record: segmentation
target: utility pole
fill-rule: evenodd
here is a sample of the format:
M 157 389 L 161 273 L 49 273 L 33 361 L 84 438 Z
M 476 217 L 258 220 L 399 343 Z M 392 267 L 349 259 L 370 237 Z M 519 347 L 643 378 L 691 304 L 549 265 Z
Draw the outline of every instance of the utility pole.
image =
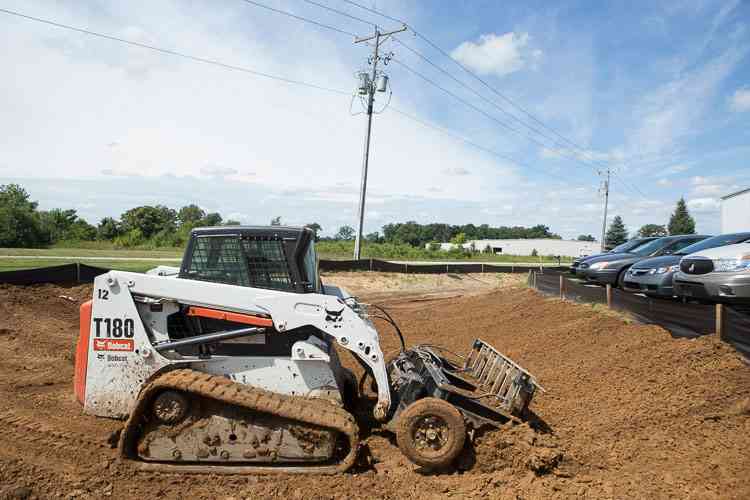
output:
M 604 252 L 606 251 L 605 247 L 607 214 L 608 206 L 609 187 L 610 179 L 610 169 L 608 168 L 606 172 L 606 178 L 603 183 L 604 197 L 604 211 L 602 224 L 601 245 L 601 251 Z
M 399 29 L 386 32 L 381 32 L 376 25 L 374 33 L 369 36 L 355 39 L 354 44 L 374 40 L 373 49 L 373 55 L 370 62 L 372 66 L 371 76 L 364 72 L 360 74 L 359 94 L 367 94 L 366 116 L 366 130 L 365 134 L 358 215 L 358 225 L 355 242 L 354 255 L 355 260 L 360 259 L 364 217 L 369 156 L 373 109 L 376 91 L 385 92 L 387 84 L 387 77 L 376 83 L 378 79 L 378 63 L 381 57 L 379 52 L 381 44 L 391 35 L 408 30 L 405 25 Z M 391 58 L 388 56 L 385 63 Z

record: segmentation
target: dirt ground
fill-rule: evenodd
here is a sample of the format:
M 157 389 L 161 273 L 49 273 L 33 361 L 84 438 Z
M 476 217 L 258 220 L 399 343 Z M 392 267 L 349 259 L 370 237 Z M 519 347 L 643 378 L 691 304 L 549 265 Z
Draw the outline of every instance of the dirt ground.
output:
M 533 372 L 548 392 L 536 396 L 531 408 L 540 418 L 534 427 L 518 425 L 480 436 L 461 461 L 461 470 L 430 475 L 405 459 L 387 433 L 376 430 L 364 437 L 362 455 L 370 456 L 369 464 L 338 476 L 259 476 L 175 475 L 139 472 L 116 460 L 116 453 L 106 441 L 122 422 L 83 416 L 72 392 L 73 348 L 78 327 L 78 305 L 92 294 L 90 286 L 67 288 L 51 286 L 24 287 L 0 286 L 0 498 L 270 498 L 476 498 L 750 498 L 750 367 L 729 347 L 711 336 L 693 340 L 675 340 L 658 327 L 631 324 L 588 307 L 544 298 L 516 284 L 424 299 L 407 294 L 387 302 L 392 315 L 399 321 L 409 343 L 430 342 L 464 353 L 475 336 L 491 343 Z M 395 338 L 380 324 L 385 351 L 396 347 Z M 367 290 L 341 280 L 341 284 L 368 299 Z M 373 288 L 370 296 L 385 297 Z
M 412 274 L 390 273 L 337 272 L 322 275 L 323 284 L 331 283 L 344 288 L 355 296 L 365 297 L 371 301 L 376 301 L 380 304 L 390 302 L 394 299 L 401 301 L 408 298 L 420 298 L 425 300 L 481 294 L 491 290 L 502 289 L 519 285 L 527 279 L 525 274 L 486 273 L 450 274 Z

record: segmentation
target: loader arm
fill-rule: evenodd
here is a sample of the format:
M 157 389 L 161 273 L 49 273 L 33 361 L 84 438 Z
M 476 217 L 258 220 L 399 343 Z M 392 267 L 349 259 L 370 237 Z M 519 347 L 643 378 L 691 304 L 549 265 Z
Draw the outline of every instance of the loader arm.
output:
M 162 276 L 118 271 L 111 271 L 96 278 L 90 328 L 95 340 L 103 341 L 110 333 L 109 329 L 103 329 L 101 325 L 117 321 L 123 325 L 131 325 L 126 333 L 132 340 L 130 347 L 141 346 L 134 355 L 127 353 L 128 361 L 121 369 L 108 369 L 106 380 L 89 377 L 90 383 L 100 384 L 99 393 L 115 380 L 128 390 L 120 391 L 115 403 L 119 408 L 111 414 L 128 414 L 139 393 L 133 389 L 167 366 L 184 363 L 186 359 L 171 359 L 155 349 L 159 345 L 150 337 L 137 310 L 134 297 L 151 299 L 161 304 L 175 303 L 237 313 L 270 317 L 277 335 L 303 327 L 313 327 L 321 333 L 332 338 L 340 346 L 350 351 L 370 369 L 377 384 L 378 400 L 374 410 L 376 420 L 384 420 L 388 415 L 391 404 L 391 396 L 386 369 L 377 331 L 370 321 L 361 317 L 346 303 L 336 296 L 314 293 L 296 294 L 279 291 L 185 279 L 170 279 Z M 87 359 L 89 372 L 96 370 L 100 359 L 92 355 Z M 127 347 L 126 337 L 108 338 Z

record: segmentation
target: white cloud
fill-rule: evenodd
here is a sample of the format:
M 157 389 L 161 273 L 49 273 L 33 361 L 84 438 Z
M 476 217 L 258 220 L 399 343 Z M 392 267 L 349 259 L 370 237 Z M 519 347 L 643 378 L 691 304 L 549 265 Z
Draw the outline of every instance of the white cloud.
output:
M 743 112 L 750 111 L 750 88 L 745 87 L 747 88 L 737 89 L 729 99 L 729 106 L 732 111 L 739 112 Z
M 204 175 L 215 177 L 231 176 L 239 173 L 237 169 L 215 165 L 207 165 L 200 168 L 200 173 Z
M 747 47 L 731 47 L 719 56 L 712 58 L 706 63 L 662 85 L 652 92 L 645 95 L 635 109 L 637 124 L 629 134 L 630 149 L 645 152 L 661 152 L 673 148 L 678 141 L 700 130 L 699 124 L 722 82 L 731 73 L 747 52 Z
M 501 77 L 520 70 L 527 66 L 534 66 L 542 56 L 542 50 L 529 47 L 531 36 L 527 33 L 520 33 L 511 32 L 501 35 L 492 33 L 480 35 L 478 42 L 465 41 L 450 53 L 453 58 L 470 68 L 483 75 L 493 74 Z
M 686 171 L 690 168 L 688 165 L 682 164 L 678 164 L 669 167 L 664 170 L 664 173 L 667 175 L 677 174 Z
M 447 175 L 456 176 L 464 176 L 472 174 L 469 170 L 463 167 L 452 167 L 450 168 L 446 168 L 442 170 L 442 173 Z
M 662 187 L 670 187 L 672 186 L 672 182 L 667 179 L 663 178 L 657 181 L 657 185 L 661 186 Z
M 720 207 L 720 201 L 714 198 L 695 198 L 687 201 L 687 205 L 690 210 L 697 213 L 710 213 L 718 211 Z
M 572 158 L 590 163 L 593 162 L 621 162 L 625 157 L 624 152 L 618 148 L 609 152 L 597 151 L 589 149 L 550 148 L 548 147 L 542 147 L 539 151 L 540 157 L 544 159 L 551 159 Z

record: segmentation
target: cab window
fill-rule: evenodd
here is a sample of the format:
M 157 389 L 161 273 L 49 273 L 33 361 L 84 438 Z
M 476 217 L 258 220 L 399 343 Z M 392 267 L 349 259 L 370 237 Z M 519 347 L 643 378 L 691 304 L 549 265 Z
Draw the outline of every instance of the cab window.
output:
M 268 240 L 247 238 L 242 240 L 247 262 L 249 286 L 282 290 L 291 290 L 293 281 L 290 274 L 282 240 Z
M 206 236 L 196 238 L 193 247 L 189 266 L 187 270 L 187 277 L 191 279 L 225 283 L 243 286 L 249 286 L 248 275 L 238 236 Z

